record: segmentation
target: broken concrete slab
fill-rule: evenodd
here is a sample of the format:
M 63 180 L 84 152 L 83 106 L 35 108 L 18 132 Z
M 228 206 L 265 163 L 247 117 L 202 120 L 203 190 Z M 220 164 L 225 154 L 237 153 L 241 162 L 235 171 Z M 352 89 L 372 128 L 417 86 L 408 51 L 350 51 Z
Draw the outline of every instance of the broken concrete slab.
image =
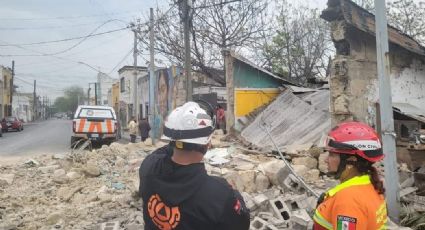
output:
M 0 181 L 4 181 L 8 184 L 11 185 L 13 183 L 15 176 L 15 174 L 0 174 Z

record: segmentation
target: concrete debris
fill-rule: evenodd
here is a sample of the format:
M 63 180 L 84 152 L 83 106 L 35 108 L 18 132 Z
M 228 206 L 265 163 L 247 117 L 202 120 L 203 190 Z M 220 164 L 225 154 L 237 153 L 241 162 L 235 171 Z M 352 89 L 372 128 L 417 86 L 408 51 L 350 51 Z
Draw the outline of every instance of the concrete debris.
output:
M 0 200 L 5 202 L 0 203 L 0 229 L 27 229 L 31 230 L 72 229 L 102 229 L 106 230 L 125 229 L 144 229 L 142 201 L 138 195 L 139 184 L 138 175 L 138 168 L 145 157 L 153 150 L 159 147 L 141 143 L 125 145 L 115 143 L 92 151 L 83 151 L 78 161 L 71 157 L 47 156 L 40 156 L 22 163 L 24 164 L 0 167 Z M 211 149 L 206 156 L 205 165 L 207 172 L 211 175 L 224 177 L 232 186 L 240 191 L 250 212 L 251 220 L 250 230 L 311 229 L 312 223 L 311 217 L 317 203 L 317 198 L 308 194 L 298 179 L 290 171 L 283 161 L 275 158 L 274 154 L 255 153 L 255 150 L 246 151 L 236 143 L 230 143 L 228 148 Z M 302 150 L 292 157 L 288 156 L 297 175 L 303 177 L 316 193 L 321 194 L 334 185 L 336 181 L 323 176 L 325 155 L 320 147 L 310 150 Z M 403 201 L 417 203 L 413 207 L 420 211 L 423 206 L 421 197 L 416 195 L 411 181 L 402 183 L 405 187 L 402 191 Z M 215 134 L 213 139 L 218 140 L 223 139 Z
M 1 183 L 11 185 L 13 183 L 15 176 L 15 174 L 0 174 L 0 184 L 3 184 Z
M 309 169 L 317 169 L 318 162 L 315 158 L 311 157 L 297 157 L 292 159 L 292 163 L 295 165 L 303 165 L 307 167 Z

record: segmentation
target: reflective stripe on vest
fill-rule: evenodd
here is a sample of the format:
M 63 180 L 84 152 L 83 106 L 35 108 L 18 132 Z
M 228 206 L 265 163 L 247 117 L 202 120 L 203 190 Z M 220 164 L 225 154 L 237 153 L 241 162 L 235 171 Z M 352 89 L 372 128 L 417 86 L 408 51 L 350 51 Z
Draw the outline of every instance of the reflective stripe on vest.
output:
M 327 192 L 327 197 L 331 197 L 335 195 L 335 194 L 343 189 L 353 186 L 360 185 L 366 185 L 371 184 L 370 177 L 369 175 L 364 175 L 362 176 L 357 176 L 350 179 L 338 185 L 331 189 Z
M 327 221 L 319 212 L 317 209 L 316 209 L 315 213 L 313 217 L 313 219 L 316 223 L 325 228 L 329 230 L 332 230 L 333 228 L 332 224 Z

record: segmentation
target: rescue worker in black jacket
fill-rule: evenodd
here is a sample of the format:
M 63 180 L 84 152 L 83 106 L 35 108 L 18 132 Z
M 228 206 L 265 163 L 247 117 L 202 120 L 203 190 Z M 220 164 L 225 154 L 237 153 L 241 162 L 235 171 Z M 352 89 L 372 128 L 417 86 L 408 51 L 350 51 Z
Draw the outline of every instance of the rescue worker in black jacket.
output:
M 139 172 L 140 180 L 139 192 L 143 200 L 143 212 L 145 224 L 145 230 L 152 230 L 156 229 L 169 230 L 248 230 L 250 225 L 249 212 L 239 192 L 235 190 L 222 178 L 207 175 L 204 164 L 202 163 L 203 157 L 209 147 L 212 133 L 214 129 L 212 119 L 196 102 L 188 102 L 172 111 L 165 122 L 163 139 L 170 142 L 167 146 L 157 149 L 142 162 Z

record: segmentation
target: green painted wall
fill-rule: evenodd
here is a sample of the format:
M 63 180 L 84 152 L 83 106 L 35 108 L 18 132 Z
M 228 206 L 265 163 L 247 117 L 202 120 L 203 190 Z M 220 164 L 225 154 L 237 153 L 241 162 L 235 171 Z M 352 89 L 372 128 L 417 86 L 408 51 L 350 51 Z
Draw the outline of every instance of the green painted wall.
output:
M 267 74 L 250 66 L 250 65 L 244 63 L 237 60 L 235 60 L 234 65 L 234 87 L 237 88 L 276 88 L 282 86 L 282 82 Z

